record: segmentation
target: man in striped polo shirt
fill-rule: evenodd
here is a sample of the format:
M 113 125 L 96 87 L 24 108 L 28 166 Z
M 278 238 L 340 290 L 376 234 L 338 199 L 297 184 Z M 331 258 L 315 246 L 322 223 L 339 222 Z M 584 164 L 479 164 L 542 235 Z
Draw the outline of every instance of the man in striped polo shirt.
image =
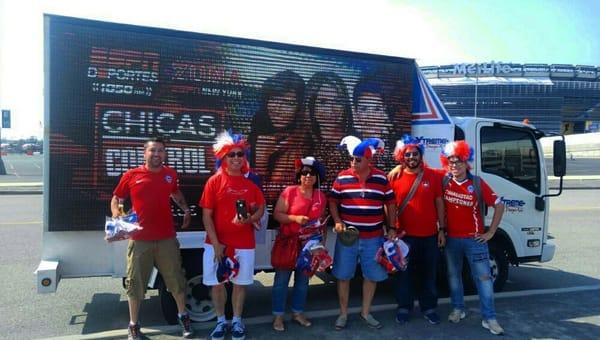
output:
M 363 278 L 363 297 L 360 318 L 370 327 L 379 329 L 383 326 L 370 314 L 371 305 L 376 289 L 376 285 L 387 278 L 387 271 L 375 261 L 376 253 L 383 243 L 384 239 L 387 211 L 387 226 L 391 227 L 395 226 L 396 210 L 393 192 L 384 172 L 371 165 L 372 157 L 375 152 L 383 150 L 384 144 L 382 140 L 375 138 L 370 138 L 362 141 L 352 136 L 346 136 L 339 145 L 346 146 L 351 157 L 349 168 L 340 172 L 333 184 L 329 202 L 330 213 L 335 223 L 335 233 L 341 233 L 351 226 L 357 228 L 359 232 L 358 240 L 351 245 L 344 245 L 338 239 L 336 243 L 333 270 L 333 274 L 338 280 L 338 295 L 340 306 L 340 314 L 335 323 L 336 331 L 345 328 L 347 321 L 350 280 L 354 277 L 356 266 L 360 262 Z M 395 237 L 395 229 L 389 229 L 388 236 Z

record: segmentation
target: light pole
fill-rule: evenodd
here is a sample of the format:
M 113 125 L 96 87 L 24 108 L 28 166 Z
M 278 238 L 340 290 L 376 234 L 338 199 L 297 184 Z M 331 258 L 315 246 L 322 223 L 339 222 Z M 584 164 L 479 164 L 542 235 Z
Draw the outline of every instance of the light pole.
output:
M 478 82 L 479 68 L 479 64 L 477 64 L 476 67 L 476 78 L 475 89 L 474 108 L 474 116 L 476 119 L 477 115 L 478 95 Z

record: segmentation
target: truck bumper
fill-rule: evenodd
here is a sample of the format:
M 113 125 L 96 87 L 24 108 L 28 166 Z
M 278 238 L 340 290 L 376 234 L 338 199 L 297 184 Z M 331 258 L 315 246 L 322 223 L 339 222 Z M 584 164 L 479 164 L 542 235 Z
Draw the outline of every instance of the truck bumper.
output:
M 556 245 L 553 240 L 545 240 L 547 241 L 543 244 L 541 257 L 540 262 L 547 262 L 552 260 L 554 256 L 556 249 Z

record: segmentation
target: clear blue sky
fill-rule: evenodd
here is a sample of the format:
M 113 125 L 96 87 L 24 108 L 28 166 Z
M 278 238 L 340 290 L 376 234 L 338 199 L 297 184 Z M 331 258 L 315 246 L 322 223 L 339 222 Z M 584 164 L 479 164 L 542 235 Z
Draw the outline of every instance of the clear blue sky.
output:
M 461 1 L 373 0 L 307 0 L 299 1 L 289 0 L 241 1 L 231 0 L 209 1 L 96 0 L 92 1 L 66 0 L 0 0 L 0 109 L 11 109 L 13 117 L 12 129 L 2 129 L 2 136 L 17 138 L 42 135 L 43 97 L 43 37 L 42 12 L 101 20 L 291 43 L 415 58 L 421 66 L 469 62 L 482 62 L 497 61 L 518 63 L 579 64 L 600 66 L 600 1 L 582 0 Z

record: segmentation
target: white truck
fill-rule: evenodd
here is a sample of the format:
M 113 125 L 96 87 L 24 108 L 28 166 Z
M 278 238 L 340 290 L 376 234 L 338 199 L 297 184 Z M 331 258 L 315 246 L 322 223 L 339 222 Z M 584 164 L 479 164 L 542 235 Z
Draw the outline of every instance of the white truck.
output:
M 387 171 L 394 165 L 389 154 L 395 140 L 410 132 L 426 144 L 425 160 L 434 167 L 438 166 L 441 146 L 451 140 L 464 139 L 477 150 L 472 172 L 483 177 L 500 195 L 507 208 L 498 232 L 490 242 L 493 273 L 496 288 L 501 289 L 508 276 L 509 264 L 551 260 L 556 248 L 548 234 L 549 190 L 544 156 L 538 140 L 545 134 L 532 126 L 514 122 L 479 118 L 450 118 L 413 59 L 392 57 L 93 21 L 48 15 L 45 19 L 45 144 L 43 250 L 36 276 L 38 293 L 54 292 L 60 280 L 65 278 L 98 276 L 125 277 L 125 242 L 106 243 L 103 227 L 113 189 L 123 171 L 142 164 L 142 141 L 154 135 L 168 136 L 168 164 L 178 170 L 180 185 L 194 215 L 190 231 L 177 229 L 188 282 L 187 307 L 193 320 L 202 321 L 214 318 L 208 290 L 201 282 L 201 257 L 205 234 L 197 204 L 204 183 L 214 169 L 211 145 L 217 133 L 226 128 L 250 135 L 255 144 L 252 149 L 254 170 L 263 178 L 262 186 L 270 209 L 282 188 L 291 183 L 288 174 L 293 172 L 292 162 L 278 162 L 274 155 L 289 154 L 318 155 L 330 170 L 322 189 L 329 189 L 334 173 L 347 166 L 347 160 L 329 146 L 339 143 L 339 135 L 376 133 L 388 143 L 388 153 L 378 164 Z M 257 233 L 256 271 L 270 270 L 270 249 L 276 233 L 272 219 L 268 227 Z M 163 314 L 168 322 L 176 323 L 176 304 L 155 272 L 148 285 L 159 290 Z M 558 140 L 554 146 L 554 176 L 563 176 L 565 172 L 565 142 Z M 359 100 L 364 91 L 380 96 L 369 109 L 377 114 L 365 120 Z M 278 130 L 276 121 L 284 116 L 286 104 L 294 120 Z M 307 131 L 309 136 L 300 143 L 288 140 L 295 130 Z M 181 223 L 182 213 L 173 205 L 173 216 L 177 226 Z M 328 237 L 328 246 L 331 250 L 336 238 Z M 280 107 L 278 112 L 268 112 L 274 106 Z

